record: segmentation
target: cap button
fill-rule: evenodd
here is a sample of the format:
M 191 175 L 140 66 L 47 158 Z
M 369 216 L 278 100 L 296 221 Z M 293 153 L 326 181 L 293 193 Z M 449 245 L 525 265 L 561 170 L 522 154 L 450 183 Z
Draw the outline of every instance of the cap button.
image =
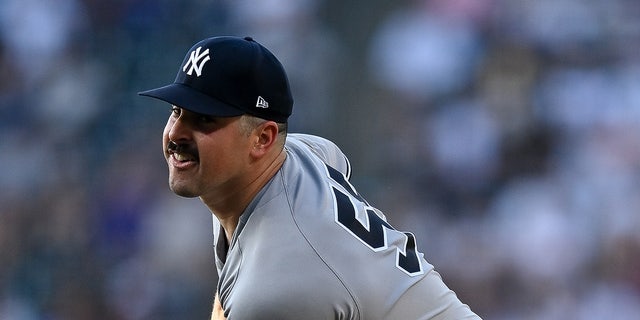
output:
M 254 39 L 252 37 L 248 36 L 243 38 L 245 39 L 244 40 L 250 41 L 254 41 Z

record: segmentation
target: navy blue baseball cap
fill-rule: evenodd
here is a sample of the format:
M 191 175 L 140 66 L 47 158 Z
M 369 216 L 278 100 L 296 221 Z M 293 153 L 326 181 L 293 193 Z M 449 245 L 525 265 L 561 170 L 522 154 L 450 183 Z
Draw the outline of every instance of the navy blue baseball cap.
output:
M 159 99 L 190 111 L 211 116 L 228 117 L 250 114 L 263 119 L 279 122 L 286 122 L 292 111 L 293 100 L 285 70 L 280 62 L 270 51 L 250 37 L 219 36 L 205 39 L 195 44 L 186 55 L 172 84 L 138 93 L 140 95 Z

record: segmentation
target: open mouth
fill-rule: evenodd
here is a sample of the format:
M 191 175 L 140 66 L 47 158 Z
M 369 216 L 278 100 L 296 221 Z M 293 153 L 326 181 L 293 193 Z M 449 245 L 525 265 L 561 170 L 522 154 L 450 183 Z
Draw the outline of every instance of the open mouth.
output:
M 174 159 L 181 162 L 196 161 L 197 159 L 196 157 L 190 154 L 173 152 L 172 155 Z
M 176 161 L 180 163 L 193 162 L 197 162 L 198 160 L 197 151 L 192 146 L 184 144 L 180 145 L 176 144 L 177 143 L 170 142 L 167 147 L 167 152 L 170 157 Z

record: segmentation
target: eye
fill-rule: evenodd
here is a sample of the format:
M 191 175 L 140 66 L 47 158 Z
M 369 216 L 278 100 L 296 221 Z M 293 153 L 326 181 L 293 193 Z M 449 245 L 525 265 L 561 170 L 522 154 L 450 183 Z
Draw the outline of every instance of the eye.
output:
M 204 123 L 210 123 L 215 121 L 215 118 L 211 116 L 207 115 L 200 114 L 197 118 L 199 122 Z
M 181 113 L 181 108 L 174 106 L 172 106 L 171 111 L 171 115 L 174 117 L 178 117 Z

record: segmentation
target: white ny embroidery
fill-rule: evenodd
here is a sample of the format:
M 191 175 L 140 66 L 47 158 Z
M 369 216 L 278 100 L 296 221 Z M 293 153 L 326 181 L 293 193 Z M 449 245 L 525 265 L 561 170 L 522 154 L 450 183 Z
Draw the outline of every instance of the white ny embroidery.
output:
M 182 69 L 188 75 L 192 75 L 193 70 L 196 72 L 196 76 L 200 76 L 205 63 L 210 60 L 209 51 L 208 47 L 204 52 L 200 53 L 201 48 L 203 47 L 199 47 L 190 53 L 190 57 L 189 59 Z M 189 66 L 191 66 L 188 71 L 186 71 Z

